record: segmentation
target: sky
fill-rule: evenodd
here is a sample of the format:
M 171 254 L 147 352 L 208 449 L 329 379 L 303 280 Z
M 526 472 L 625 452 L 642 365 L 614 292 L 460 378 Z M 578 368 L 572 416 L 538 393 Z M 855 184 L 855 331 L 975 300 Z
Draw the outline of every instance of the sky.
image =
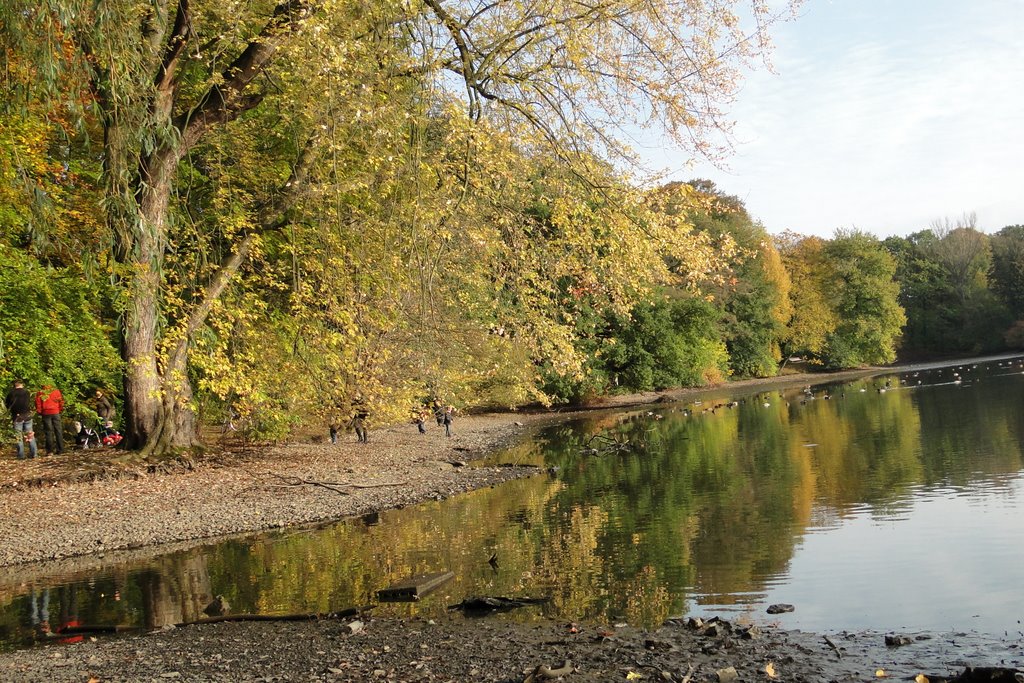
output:
M 643 142 L 640 151 L 649 165 L 680 181 L 700 177 L 712 179 L 721 191 L 742 198 L 752 216 L 774 233 L 786 230 L 829 237 L 839 228 L 858 228 L 881 238 L 924 230 L 937 220 L 956 220 L 968 212 L 976 212 L 978 229 L 991 234 L 1008 225 L 1024 223 L 1024 0 L 806 0 L 797 18 L 773 29 L 772 73 L 763 68 L 748 74 L 729 115 L 734 122 L 734 151 L 719 169 L 707 162 L 687 166 L 687 155 L 656 142 Z

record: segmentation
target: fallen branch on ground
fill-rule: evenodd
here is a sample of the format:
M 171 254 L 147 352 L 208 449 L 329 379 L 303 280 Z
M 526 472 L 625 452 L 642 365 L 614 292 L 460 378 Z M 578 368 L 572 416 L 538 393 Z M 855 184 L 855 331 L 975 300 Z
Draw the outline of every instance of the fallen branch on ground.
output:
M 354 489 L 365 489 L 406 485 L 406 481 L 394 482 L 386 482 L 370 484 L 360 484 L 348 482 L 336 482 L 307 479 L 299 477 L 268 472 L 269 476 L 274 477 L 282 482 L 278 484 L 269 484 L 269 486 L 277 488 L 290 488 L 304 486 L 312 486 L 321 487 L 343 495 L 350 495 L 349 491 L 344 490 L 339 487 L 346 487 Z
M 283 482 L 280 484 L 270 484 L 271 487 L 280 488 L 290 488 L 304 486 L 318 486 L 335 492 L 344 495 L 349 495 L 349 492 L 340 489 L 338 483 L 316 481 L 288 475 L 282 475 L 274 473 L 267 473 Z
M 352 484 L 354 483 L 343 484 L 357 489 L 364 489 L 384 487 L 402 486 L 408 483 L 407 481 L 401 481 L 399 482 L 386 482 L 374 484 Z
M 255 614 L 239 614 L 215 616 L 202 618 L 192 621 L 175 624 L 179 627 L 193 625 L 226 622 L 259 621 L 308 621 L 342 619 L 357 616 L 372 609 L 374 606 L 365 606 L 360 608 L 350 608 L 334 612 L 318 613 L 303 613 L 279 615 Z
M 822 637 L 826 643 L 834 650 L 840 660 L 842 655 L 840 650 L 838 646 L 826 635 Z

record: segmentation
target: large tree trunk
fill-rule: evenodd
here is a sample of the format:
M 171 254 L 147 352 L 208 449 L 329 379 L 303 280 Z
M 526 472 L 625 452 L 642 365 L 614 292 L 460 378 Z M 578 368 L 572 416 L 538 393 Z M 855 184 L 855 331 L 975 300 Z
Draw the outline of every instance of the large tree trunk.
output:
M 180 155 L 177 150 L 164 148 L 144 159 L 140 167 L 140 180 L 137 194 L 138 216 L 130 227 L 133 249 L 122 251 L 125 266 L 130 268 L 125 317 L 122 332 L 122 352 L 125 365 L 126 426 L 128 445 L 147 454 L 193 446 L 196 442 L 196 426 L 191 402 L 193 396 L 183 358 L 161 364 L 158 359 L 160 292 L 167 221 L 173 177 Z
M 137 448 L 145 445 L 157 431 L 162 418 L 161 383 L 156 361 L 156 331 L 157 299 L 159 295 L 159 283 L 154 271 L 143 273 L 135 273 L 128 285 L 127 304 L 121 334 L 121 351 L 124 364 L 125 424 L 127 446 Z

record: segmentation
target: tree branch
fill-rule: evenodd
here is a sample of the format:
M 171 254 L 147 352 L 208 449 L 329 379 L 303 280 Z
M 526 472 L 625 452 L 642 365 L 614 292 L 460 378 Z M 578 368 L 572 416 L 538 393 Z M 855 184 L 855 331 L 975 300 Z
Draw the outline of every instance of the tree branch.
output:
M 297 30 L 303 21 L 313 14 L 313 8 L 308 0 L 283 0 L 275 8 L 271 17 L 257 36 L 251 40 L 246 48 L 228 67 L 222 74 L 221 82 L 214 84 L 189 111 L 176 118 L 175 124 L 182 133 L 182 149 L 186 150 L 192 147 L 210 127 L 232 120 L 242 113 L 258 105 L 262 96 L 245 96 L 244 91 L 266 68 L 286 34 Z
M 156 89 L 160 92 L 164 92 L 172 90 L 176 75 L 177 67 L 191 33 L 190 0 L 179 0 L 175 19 L 175 23 L 167 42 L 155 82 Z
M 305 144 L 287 180 L 281 188 L 273 194 L 275 200 L 261 210 L 257 228 L 245 235 L 228 258 L 221 264 L 205 289 L 201 299 L 192 311 L 167 364 L 168 371 L 184 366 L 187 350 L 191 339 L 205 322 L 210 312 L 248 256 L 258 235 L 284 226 L 286 215 L 296 202 L 310 169 L 316 158 L 319 136 L 314 133 Z
M 464 24 L 460 22 L 444 8 L 439 0 L 424 0 L 425 4 L 433 10 L 436 15 L 443 23 L 456 47 L 460 60 L 460 68 L 452 70 L 461 75 L 464 80 L 469 101 L 471 118 L 476 118 L 479 113 L 477 94 L 479 87 L 473 61 L 474 52 L 467 41 L 467 37 Z

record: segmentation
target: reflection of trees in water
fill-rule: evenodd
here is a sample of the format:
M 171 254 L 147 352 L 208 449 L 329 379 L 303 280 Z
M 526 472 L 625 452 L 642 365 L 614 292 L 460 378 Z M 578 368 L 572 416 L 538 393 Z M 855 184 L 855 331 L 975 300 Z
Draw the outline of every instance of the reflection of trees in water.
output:
M 927 468 L 935 463 L 938 476 L 947 478 L 962 470 L 978 447 L 989 454 L 986 466 L 1008 474 L 1020 470 L 1020 417 L 1007 406 L 1024 404 L 1024 396 L 1004 402 L 998 410 L 951 403 L 935 410 L 939 422 L 923 426 L 924 394 L 894 390 L 880 393 L 872 382 L 884 388 L 884 378 L 854 384 L 843 397 L 844 387 L 831 387 L 830 398 L 807 401 L 797 392 L 771 392 L 738 408 L 703 412 L 714 404 L 693 407 L 692 417 L 669 410 L 662 421 L 638 412 L 609 425 L 607 416 L 553 429 L 547 464 L 560 464 L 565 488 L 555 496 L 546 520 L 550 526 L 583 524 L 566 510 L 585 511 L 584 520 L 598 520 L 592 559 L 556 550 L 542 556 L 551 575 L 588 577 L 588 561 L 604 575 L 599 585 L 586 581 L 565 589 L 586 597 L 565 597 L 563 603 L 584 610 L 597 608 L 613 613 L 635 613 L 637 590 L 657 604 L 667 601 L 661 590 L 668 586 L 673 611 L 681 607 L 683 586 L 692 586 L 722 602 L 763 590 L 769 579 L 785 570 L 806 527 L 866 502 L 882 513 L 905 503 L 909 490 L 927 479 Z M 591 435 L 604 429 L 641 447 L 633 454 L 591 458 L 579 455 Z M 966 411 L 972 427 L 950 437 L 936 436 L 949 431 L 950 416 Z M 942 449 L 921 448 L 925 441 L 937 438 L 948 440 Z M 956 390 L 932 392 L 946 402 L 958 400 Z M 943 453 L 949 462 L 935 462 Z
M 133 579 L 141 589 L 142 599 L 143 625 L 147 628 L 157 628 L 168 625 L 194 621 L 205 616 L 203 611 L 213 598 L 208 567 L 208 556 L 206 552 L 192 552 L 159 559 L 151 568 L 136 575 Z
M 998 378 L 982 378 L 980 387 L 973 384 L 943 391 L 921 391 L 916 401 L 922 420 L 921 456 L 924 467 L 923 483 L 927 485 L 942 483 L 965 485 L 983 476 L 989 479 L 1019 471 L 1024 463 L 1022 448 L 1024 441 L 1024 385 L 1018 378 Z

